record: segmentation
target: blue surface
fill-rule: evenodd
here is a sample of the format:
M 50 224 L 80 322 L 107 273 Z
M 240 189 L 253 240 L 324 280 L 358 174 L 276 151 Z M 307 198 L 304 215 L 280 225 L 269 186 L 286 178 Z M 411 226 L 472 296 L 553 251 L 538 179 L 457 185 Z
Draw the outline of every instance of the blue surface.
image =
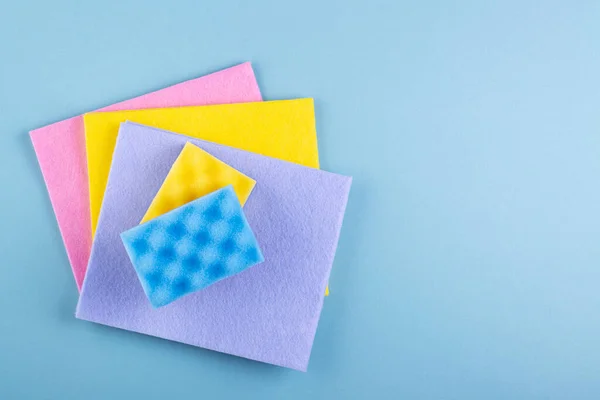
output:
M 0 171 L 1 183 L 0 286 L 0 398 L 80 399 L 191 398 L 358 399 L 371 397 L 403 399 L 600 399 L 600 239 L 600 7 L 597 2 L 515 1 L 297 1 L 210 2 L 120 1 L 111 4 L 59 0 L 51 2 L 5 2 L 0 13 Z M 307 374 L 303 374 L 76 320 L 73 315 L 78 294 L 26 131 L 88 110 L 247 60 L 253 61 L 265 99 L 315 96 L 322 167 L 355 177 L 331 282 L 332 295 L 326 301 Z
M 232 185 L 229 185 L 121 233 L 122 241 L 143 288 L 149 300 L 154 307 L 162 307 L 186 295 L 202 289 L 264 261 L 260 248 L 243 212 Z

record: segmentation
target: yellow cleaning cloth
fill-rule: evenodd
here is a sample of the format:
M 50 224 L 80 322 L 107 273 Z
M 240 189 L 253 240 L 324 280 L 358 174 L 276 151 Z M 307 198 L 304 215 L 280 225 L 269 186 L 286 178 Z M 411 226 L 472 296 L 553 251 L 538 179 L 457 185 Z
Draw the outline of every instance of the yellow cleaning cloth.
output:
M 188 142 L 174 163 L 146 213 L 140 223 L 145 222 L 201 197 L 231 184 L 241 205 L 244 205 L 256 183 L 253 179 L 247 176 L 198 147 Z
M 313 98 L 301 99 L 191 107 L 184 107 L 108 112 L 92 112 L 84 115 L 89 186 L 92 236 L 94 236 L 107 182 L 120 123 L 130 121 L 245 150 L 319 169 L 318 151 Z
M 290 100 L 206 106 L 89 113 L 84 116 L 90 197 L 92 236 L 94 236 L 107 181 L 120 123 L 129 121 L 147 125 L 197 138 L 293 162 L 315 168 L 319 167 L 313 100 L 309 99 Z

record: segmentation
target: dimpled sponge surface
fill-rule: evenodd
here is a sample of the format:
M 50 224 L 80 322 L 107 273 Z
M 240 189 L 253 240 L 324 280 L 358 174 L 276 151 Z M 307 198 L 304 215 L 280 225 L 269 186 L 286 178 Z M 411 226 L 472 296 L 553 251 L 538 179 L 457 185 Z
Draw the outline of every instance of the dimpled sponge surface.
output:
M 244 215 L 233 188 L 229 185 L 122 233 L 121 237 L 144 290 L 151 304 L 156 308 L 164 306 L 183 296 L 204 288 L 218 281 L 236 274 L 263 261 L 263 256 L 253 233 Z
M 166 178 L 141 222 L 142 223 L 159 216 L 189 202 L 213 192 L 228 185 L 232 185 L 240 204 L 244 205 L 256 183 L 253 179 L 247 176 L 198 147 L 188 142 L 174 163 Z

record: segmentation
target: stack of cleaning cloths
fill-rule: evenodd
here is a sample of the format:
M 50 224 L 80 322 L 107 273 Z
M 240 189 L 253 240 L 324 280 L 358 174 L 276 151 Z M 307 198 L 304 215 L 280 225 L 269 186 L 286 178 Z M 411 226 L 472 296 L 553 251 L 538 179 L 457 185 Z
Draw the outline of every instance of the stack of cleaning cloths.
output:
M 30 133 L 78 288 L 81 292 L 76 311 L 77 318 L 303 371 L 307 366 L 338 241 L 352 178 L 319 170 L 313 99 L 263 101 L 251 65 L 246 63 L 35 130 Z

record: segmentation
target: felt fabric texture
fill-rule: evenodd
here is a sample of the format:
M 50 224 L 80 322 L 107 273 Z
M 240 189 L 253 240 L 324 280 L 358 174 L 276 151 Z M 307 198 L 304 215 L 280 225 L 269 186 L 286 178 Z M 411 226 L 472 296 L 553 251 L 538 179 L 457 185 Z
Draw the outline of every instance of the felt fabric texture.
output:
M 30 136 L 43 176 L 78 289 L 80 289 L 83 281 L 92 243 L 88 176 L 83 118 L 78 116 L 30 131 Z M 184 82 L 138 97 L 102 108 L 101 111 L 182 106 L 261 101 L 261 95 L 250 63 L 245 63 L 209 75 Z
M 86 277 L 76 313 L 78 318 L 303 371 L 306 370 L 324 299 L 323 293 L 332 267 L 352 178 L 288 162 L 131 123 L 124 123 L 121 127 L 102 211 Z M 260 246 L 265 259 L 263 263 L 158 309 L 151 308 L 119 237 L 120 233 L 137 225 L 187 140 L 256 180 L 257 184 L 244 207 L 244 212 Z
M 157 308 L 168 304 L 186 295 L 207 287 L 221 280 L 241 272 L 248 268 L 264 261 L 260 248 L 245 217 L 232 185 L 222 188 L 122 233 L 121 237 L 144 290 L 151 304 Z
M 224 187 L 228 185 L 232 185 L 239 201 L 243 207 L 256 183 L 254 180 L 219 160 L 200 148 L 187 142 L 182 151 L 176 160 L 142 220 L 141 223 L 157 217 L 167 212 Z
M 197 138 L 317 168 L 319 167 L 314 108 L 313 99 L 288 100 L 233 104 L 198 107 L 186 107 L 85 114 L 84 118 L 90 189 L 90 206 L 92 226 L 92 236 L 94 236 L 109 173 L 112 157 L 120 123 L 127 121 L 135 122 L 188 135 Z

